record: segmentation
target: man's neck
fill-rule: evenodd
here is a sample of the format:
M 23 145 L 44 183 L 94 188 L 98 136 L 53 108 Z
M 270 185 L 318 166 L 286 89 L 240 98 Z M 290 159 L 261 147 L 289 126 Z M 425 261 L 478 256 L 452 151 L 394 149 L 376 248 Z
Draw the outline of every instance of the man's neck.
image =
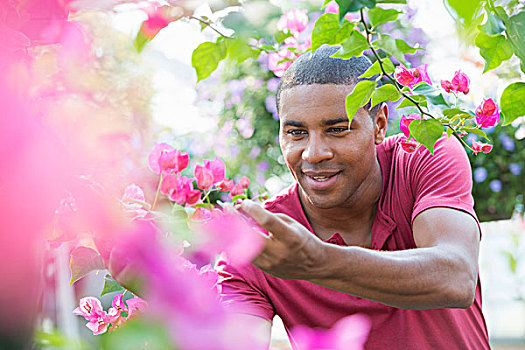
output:
M 298 187 L 299 197 L 306 216 L 312 228 L 318 237 L 324 240 L 330 237 L 337 232 L 340 234 L 348 245 L 354 245 L 369 246 L 371 241 L 371 229 L 375 218 L 382 189 L 382 181 L 381 170 L 377 162 L 377 170 L 366 179 L 343 206 L 335 207 L 326 209 L 315 207 L 309 200 L 300 187 Z

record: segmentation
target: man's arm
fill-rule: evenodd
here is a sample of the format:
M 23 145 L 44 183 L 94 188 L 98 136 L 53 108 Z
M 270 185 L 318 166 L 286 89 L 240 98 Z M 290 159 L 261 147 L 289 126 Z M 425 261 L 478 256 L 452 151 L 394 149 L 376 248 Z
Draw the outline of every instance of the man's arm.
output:
M 336 290 L 404 309 L 461 308 L 468 308 L 473 302 L 477 279 L 477 266 L 480 234 L 477 223 L 471 215 L 458 210 L 446 208 L 431 208 L 422 212 L 414 219 L 413 226 L 414 239 L 418 248 L 398 251 L 379 251 L 358 247 L 343 247 L 323 242 L 294 220 L 283 214 L 274 214 L 249 201 L 245 201 L 241 208 L 270 233 L 263 251 L 253 262 L 254 265 L 275 276 L 286 279 L 303 279 Z

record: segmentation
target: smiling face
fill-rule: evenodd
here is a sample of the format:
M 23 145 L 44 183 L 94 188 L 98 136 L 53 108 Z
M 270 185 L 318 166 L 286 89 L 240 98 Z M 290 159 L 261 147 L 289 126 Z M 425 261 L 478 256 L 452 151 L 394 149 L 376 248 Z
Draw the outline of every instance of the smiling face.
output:
M 343 207 L 355 207 L 363 197 L 382 188 L 377 182 L 381 182 L 380 171 L 376 156 L 375 146 L 383 141 L 386 129 L 386 107 L 379 110 L 374 120 L 364 109 L 360 108 L 354 117 L 349 129 L 345 106 L 345 98 L 352 90 L 354 86 L 323 84 L 299 85 L 282 91 L 280 98 L 280 143 L 284 158 L 292 174 L 299 185 L 303 205 L 324 209 Z

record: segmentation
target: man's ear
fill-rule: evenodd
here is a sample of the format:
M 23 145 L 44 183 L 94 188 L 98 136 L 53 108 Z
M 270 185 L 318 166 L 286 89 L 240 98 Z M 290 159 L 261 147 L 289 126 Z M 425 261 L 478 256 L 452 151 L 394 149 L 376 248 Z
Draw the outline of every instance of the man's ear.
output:
M 388 122 L 388 107 L 386 103 L 382 103 L 382 104 L 376 115 L 374 119 L 374 125 L 375 131 L 374 129 L 375 144 L 378 145 L 382 143 L 385 138 Z

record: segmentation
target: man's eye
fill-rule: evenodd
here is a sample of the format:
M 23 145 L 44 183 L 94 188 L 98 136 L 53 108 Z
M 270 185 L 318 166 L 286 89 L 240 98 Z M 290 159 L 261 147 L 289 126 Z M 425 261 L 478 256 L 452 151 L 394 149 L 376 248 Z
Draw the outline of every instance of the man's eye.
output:
M 287 134 L 294 136 L 300 136 L 306 134 L 306 131 L 298 129 L 294 129 L 287 131 Z
M 329 132 L 339 134 L 337 133 L 341 133 L 350 130 L 346 127 L 333 127 L 329 129 Z

